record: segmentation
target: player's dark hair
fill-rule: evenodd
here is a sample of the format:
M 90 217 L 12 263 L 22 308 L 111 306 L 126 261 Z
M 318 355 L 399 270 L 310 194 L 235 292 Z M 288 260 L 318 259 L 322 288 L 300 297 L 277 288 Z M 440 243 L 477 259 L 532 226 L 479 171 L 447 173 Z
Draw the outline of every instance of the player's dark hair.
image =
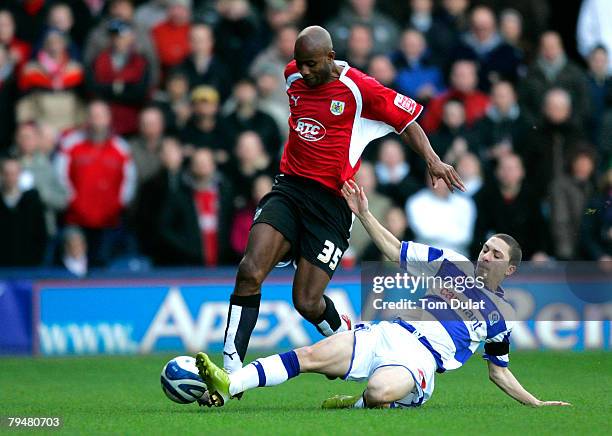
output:
M 492 236 L 505 242 L 510 248 L 509 252 L 510 262 L 509 260 L 510 265 L 514 265 L 517 269 L 521 262 L 522 258 L 522 250 L 519 243 L 512 236 L 503 233 L 499 233 Z

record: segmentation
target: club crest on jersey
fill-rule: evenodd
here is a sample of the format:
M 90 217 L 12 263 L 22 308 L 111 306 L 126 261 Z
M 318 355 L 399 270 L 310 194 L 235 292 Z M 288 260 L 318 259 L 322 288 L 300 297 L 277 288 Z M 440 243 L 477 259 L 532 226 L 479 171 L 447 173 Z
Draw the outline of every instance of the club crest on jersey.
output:
M 492 326 L 497 323 L 500 319 L 501 317 L 498 311 L 495 310 L 495 311 L 490 312 L 488 316 L 489 321 L 489 325 Z
M 334 100 L 332 100 L 331 103 L 330 107 L 330 111 L 332 114 L 337 116 L 342 114 L 344 110 L 345 106 L 345 102 Z
M 409 114 L 413 115 L 416 108 L 416 102 L 410 98 L 399 93 L 397 93 L 394 100 L 394 104 L 398 107 L 409 113 Z
M 299 118 L 294 129 L 298 134 L 299 137 L 307 141 L 312 141 L 312 142 L 321 140 L 326 134 L 326 129 L 321 123 L 314 119 L 310 118 Z

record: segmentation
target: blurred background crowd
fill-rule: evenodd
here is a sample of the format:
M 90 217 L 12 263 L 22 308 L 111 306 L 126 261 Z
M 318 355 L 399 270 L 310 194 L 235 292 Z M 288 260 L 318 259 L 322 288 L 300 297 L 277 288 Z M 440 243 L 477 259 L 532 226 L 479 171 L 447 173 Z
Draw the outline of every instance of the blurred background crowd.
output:
M 419 120 L 441 158 L 454 165 L 467 184 L 467 193 L 451 194 L 441 183 L 434 189 L 419 158 L 393 134 L 368 146 L 357 178 L 369 195 L 372 212 L 397 236 L 456 250 L 472 257 L 491 232 L 509 232 L 522 244 L 525 260 L 612 260 L 612 10 L 612 0 L 571 1 L 562 8 L 553 0 L 352 0 L 327 2 L 296 0 L 2 0 L 0 12 L 0 267 L 57 266 L 83 277 L 92 267 L 143 266 L 216 266 L 237 264 L 244 250 L 256 203 L 270 190 L 288 132 L 288 104 L 282 72 L 291 59 L 298 30 L 313 23 L 325 26 L 331 32 L 337 57 L 427 107 Z M 343 267 L 382 257 L 357 222 Z

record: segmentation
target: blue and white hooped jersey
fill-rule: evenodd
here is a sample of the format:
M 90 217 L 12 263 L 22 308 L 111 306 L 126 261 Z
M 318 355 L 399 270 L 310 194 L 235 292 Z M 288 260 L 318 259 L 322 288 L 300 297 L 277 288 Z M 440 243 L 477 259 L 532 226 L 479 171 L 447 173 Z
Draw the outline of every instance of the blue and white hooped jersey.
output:
M 415 334 L 423 336 L 426 340 L 422 341 L 432 352 L 438 364 L 438 372 L 459 368 L 473 355 L 481 343 L 498 342 L 509 344 L 510 335 L 515 317 L 513 308 L 503 297 L 503 292 L 500 288 L 494 293 L 486 287 L 467 287 L 461 292 L 450 291 L 426 293 L 424 298 L 433 301 L 449 301 L 453 299 L 477 301 L 485 301 L 483 310 L 452 309 L 446 304 L 446 308 L 426 309 L 420 311 L 419 319 L 404 319 L 417 330 Z M 410 241 L 401 243 L 400 266 L 411 274 L 450 277 L 474 277 L 474 266 L 467 258 L 452 250 L 440 249 Z M 509 355 L 493 356 L 486 353 L 482 357 L 501 367 L 508 367 Z

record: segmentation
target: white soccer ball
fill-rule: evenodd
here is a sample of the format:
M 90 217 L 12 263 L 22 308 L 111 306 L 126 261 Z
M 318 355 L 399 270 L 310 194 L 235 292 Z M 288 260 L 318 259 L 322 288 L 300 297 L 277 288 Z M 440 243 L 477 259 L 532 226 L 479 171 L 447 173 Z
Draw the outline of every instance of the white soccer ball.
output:
M 194 402 L 202 396 L 207 388 L 204 382 L 198 373 L 195 363 L 195 358 L 188 356 L 178 356 L 168 362 L 161 371 L 161 382 L 162 390 L 168 398 L 177 403 L 186 404 Z

